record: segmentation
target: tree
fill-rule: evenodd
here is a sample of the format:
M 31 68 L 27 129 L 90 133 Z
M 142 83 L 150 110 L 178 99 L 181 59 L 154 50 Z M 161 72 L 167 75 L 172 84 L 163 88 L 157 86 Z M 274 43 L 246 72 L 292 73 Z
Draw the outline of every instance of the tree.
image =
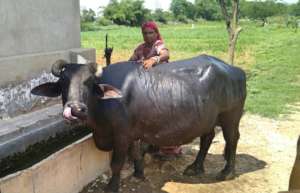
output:
M 217 1 L 207 0 L 195 0 L 196 14 L 198 18 L 200 17 L 207 20 L 219 20 L 222 18 L 222 14 L 218 5 Z
M 170 9 L 174 15 L 176 19 L 183 18 L 183 17 L 194 20 L 196 17 L 196 9 L 194 5 L 190 2 L 186 0 L 172 0 L 170 7 Z
M 295 4 L 291 5 L 290 12 L 291 15 L 296 16 L 300 16 L 300 0 L 299 0 L 297 4 Z
M 95 20 L 95 16 L 96 16 L 95 12 L 91 9 L 87 10 L 88 9 L 83 9 L 81 13 L 81 21 L 84 22 L 94 22 Z
M 112 21 L 116 24 L 121 25 L 138 26 L 142 24 L 142 22 L 143 22 L 148 19 L 151 11 L 143 7 L 144 0 L 122 0 L 119 2 L 116 0 L 111 0 L 107 7 L 103 9 L 103 16 L 107 19 L 111 20 Z
M 232 7 L 231 14 L 229 14 L 229 11 L 224 0 L 218 0 L 220 6 L 224 17 L 228 34 L 229 38 L 228 49 L 228 53 L 229 61 L 232 65 L 234 61 L 234 56 L 235 48 L 239 33 L 243 30 L 242 29 L 238 24 L 239 12 L 239 0 L 233 0 L 232 3 Z
M 165 11 L 164 11 L 161 9 L 156 9 L 152 15 L 151 16 L 152 19 L 159 22 L 166 24 L 168 21 L 172 20 L 172 13 Z
M 289 16 L 287 19 L 286 24 L 287 27 L 291 27 L 296 33 L 298 30 L 298 22 L 299 22 L 297 18 L 298 17 L 293 16 Z
M 286 5 L 282 4 L 283 3 L 278 3 L 274 0 L 267 0 L 265 1 L 241 1 L 243 2 L 241 5 L 241 11 L 242 15 L 251 19 L 257 19 L 262 21 L 263 22 L 262 25 L 263 27 L 267 22 L 267 18 L 271 16 L 277 15 L 281 15 L 285 13 L 286 13 L 287 9 Z

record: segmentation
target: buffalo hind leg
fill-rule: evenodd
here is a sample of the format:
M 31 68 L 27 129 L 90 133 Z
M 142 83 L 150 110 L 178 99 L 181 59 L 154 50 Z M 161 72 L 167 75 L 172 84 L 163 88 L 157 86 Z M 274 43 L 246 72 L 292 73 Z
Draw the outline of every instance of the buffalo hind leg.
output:
M 235 110 L 221 114 L 219 117 L 221 127 L 222 127 L 223 134 L 226 144 L 224 150 L 224 158 L 226 162 L 226 164 L 223 170 L 218 174 L 217 179 L 218 180 L 226 180 L 233 179 L 235 176 L 235 163 L 237 144 L 240 136 L 239 131 L 239 125 L 240 119 L 242 115 L 242 110 L 238 109 L 235 109 Z
M 133 157 L 134 165 L 134 171 L 133 176 L 139 178 L 143 180 L 145 179 L 144 174 L 144 154 L 141 149 L 141 141 L 138 140 L 133 142 L 130 148 L 130 152 L 132 159 Z
M 112 176 L 108 184 L 105 188 L 105 192 L 118 192 L 119 188 L 120 180 L 120 174 L 122 169 L 125 162 L 128 151 L 129 146 L 127 141 L 124 139 L 115 139 L 116 143 L 114 145 L 112 157 L 111 162 L 111 166 Z
M 211 129 L 213 130 L 209 133 L 205 135 L 201 136 L 200 145 L 200 149 L 194 162 L 186 168 L 183 174 L 185 175 L 192 176 L 200 176 L 204 174 L 204 161 L 207 154 L 209 148 L 215 135 L 214 129 Z

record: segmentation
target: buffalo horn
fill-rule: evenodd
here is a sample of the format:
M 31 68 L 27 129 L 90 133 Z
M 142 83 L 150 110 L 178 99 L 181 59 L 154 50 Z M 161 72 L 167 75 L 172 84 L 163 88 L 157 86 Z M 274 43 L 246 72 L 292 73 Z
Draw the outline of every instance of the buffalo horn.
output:
M 103 71 L 102 66 L 94 62 L 87 64 L 90 66 L 91 72 L 92 72 L 96 75 L 94 76 L 100 77 Z
M 62 60 L 57 60 L 52 66 L 52 67 L 51 71 L 54 76 L 59 77 L 60 77 L 61 72 L 64 67 L 67 63 L 66 61 Z

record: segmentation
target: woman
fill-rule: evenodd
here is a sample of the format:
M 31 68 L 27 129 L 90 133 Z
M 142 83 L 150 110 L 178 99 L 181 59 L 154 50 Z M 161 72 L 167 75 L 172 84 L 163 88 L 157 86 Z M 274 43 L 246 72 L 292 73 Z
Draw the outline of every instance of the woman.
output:
M 132 61 L 137 61 L 142 63 L 144 68 L 148 69 L 158 64 L 168 62 L 169 56 L 169 52 L 167 48 L 165 46 L 162 39 L 157 26 L 155 23 L 150 21 L 143 24 L 141 28 L 144 40 L 144 43 L 140 44 L 134 51 L 133 55 L 131 56 L 129 60 Z
M 144 38 L 144 42 L 137 46 L 137 47 L 134 51 L 133 55 L 131 56 L 129 60 L 132 61 L 137 61 L 141 63 L 145 69 L 148 69 L 158 64 L 165 63 L 167 63 L 169 59 L 169 52 L 167 48 L 165 46 L 162 39 L 157 26 L 154 22 L 150 21 L 145 23 L 144 23 L 141 28 L 143 37 Z M 180 155 L 181 153 L 181 148 L 178 146 L 170 146 L 166 147 L 161 147 L 159 153 L 159 155 L 163 156 L 164 155 Z

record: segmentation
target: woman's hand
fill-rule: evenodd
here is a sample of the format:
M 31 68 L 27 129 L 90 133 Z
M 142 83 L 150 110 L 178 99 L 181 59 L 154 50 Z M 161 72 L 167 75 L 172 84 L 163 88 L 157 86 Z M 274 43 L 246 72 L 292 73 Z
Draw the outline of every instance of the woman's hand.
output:
M 152 67 L 156 64 L 157 64 L 157 60 L 154 58 L 150 58 L 143 61 L 143 67 L 146 69 L 148 69 Z

